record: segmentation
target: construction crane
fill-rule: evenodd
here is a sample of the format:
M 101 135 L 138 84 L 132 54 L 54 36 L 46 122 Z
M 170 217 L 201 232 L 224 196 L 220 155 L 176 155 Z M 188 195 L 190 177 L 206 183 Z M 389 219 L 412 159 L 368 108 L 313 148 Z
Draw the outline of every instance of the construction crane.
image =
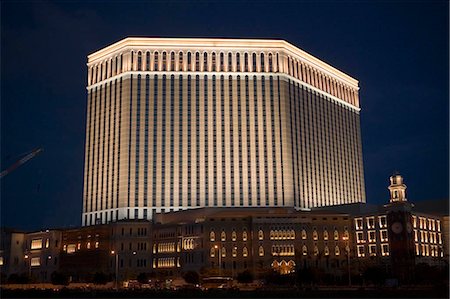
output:
M 17 161 L 9 167 L 1 172 L 0 174 L 0 178 L 2 178 L 10 173 L 20 166 L 24 164 L 42 152 L 43 152 L 43 149 L 39 147 L 34 149 L 23 157 Z

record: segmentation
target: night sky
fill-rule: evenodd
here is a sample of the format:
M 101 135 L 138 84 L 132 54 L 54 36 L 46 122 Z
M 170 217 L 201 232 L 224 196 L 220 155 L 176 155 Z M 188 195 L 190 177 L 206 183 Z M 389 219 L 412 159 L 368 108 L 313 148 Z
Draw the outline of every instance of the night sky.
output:
M 86 3 L 80 1 L 60 2 L 19 2 L 1 1 L 1 170 L 5 169 L 24 153 L 38 146 L 44 147 L 44 152 L 1 180 L 1 225 L 30 230 L 52 227 L 76 226 L 81 224 L 83 178 L 86 99 L 87 55 L 128 36 L 159 37 L 212 37 L 275 38 L 284 39 L 360 81 L 361 122 L 367 202 L 377 204 L 387 203 L 389 197 L 387 189 L 389 176 L 396 170 L 405 176 L 410 201 L 417 201 L 448 198 L 449 183 L 448 74 L 449 26 L 447 1 L 344 1 L 230 2 L 226 4 L 220 1 L 210 2 L 163 1 L 155 2 L 119 2 L 97 1 Z

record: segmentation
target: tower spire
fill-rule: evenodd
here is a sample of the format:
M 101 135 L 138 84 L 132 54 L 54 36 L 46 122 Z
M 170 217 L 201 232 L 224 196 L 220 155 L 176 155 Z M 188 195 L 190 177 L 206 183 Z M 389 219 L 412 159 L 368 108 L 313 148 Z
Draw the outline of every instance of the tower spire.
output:
M 390 192 L 390 203 L 397 202 L 405 202 L 407 201 L 406 194 L 406 186 L 403 182 L 403 178 L 397 171 L 391 176 L 390 177 L 390 184 L 388 188 Z

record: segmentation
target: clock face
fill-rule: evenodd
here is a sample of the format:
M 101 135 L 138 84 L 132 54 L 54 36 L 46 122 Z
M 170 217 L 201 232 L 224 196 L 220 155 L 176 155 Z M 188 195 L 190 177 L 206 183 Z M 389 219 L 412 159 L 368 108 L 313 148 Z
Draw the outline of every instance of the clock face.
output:
M 408 233 L 411 233 L 412 232 L 412 228 L 411 223 L 408 222 L 406 225 L 406 229 Z
M 399 234 L 402 232 L 403 228 L 402 224 L 400 222 L 396 222 L 392 224 L 391 228 L 394 233 Z

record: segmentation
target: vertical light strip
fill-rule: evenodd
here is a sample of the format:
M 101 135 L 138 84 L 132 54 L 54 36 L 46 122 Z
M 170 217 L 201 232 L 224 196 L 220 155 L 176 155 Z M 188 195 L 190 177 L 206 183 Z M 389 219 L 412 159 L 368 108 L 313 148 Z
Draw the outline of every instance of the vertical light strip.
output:
M 208 127 L 209 122 L 208 115 L 208 77 L 206 74 L 204 77 L 204 133 L 205 131 L 204 139 L 205 137 L 204 145 L 204 149 L 205 157 L 204 161 L 205 165 L 205 176 L 204 174 L 205 182 L 205 206 L 208 207 L 209 205 L 209 151 L 209 147 L 208 136 L 209 132 Z

